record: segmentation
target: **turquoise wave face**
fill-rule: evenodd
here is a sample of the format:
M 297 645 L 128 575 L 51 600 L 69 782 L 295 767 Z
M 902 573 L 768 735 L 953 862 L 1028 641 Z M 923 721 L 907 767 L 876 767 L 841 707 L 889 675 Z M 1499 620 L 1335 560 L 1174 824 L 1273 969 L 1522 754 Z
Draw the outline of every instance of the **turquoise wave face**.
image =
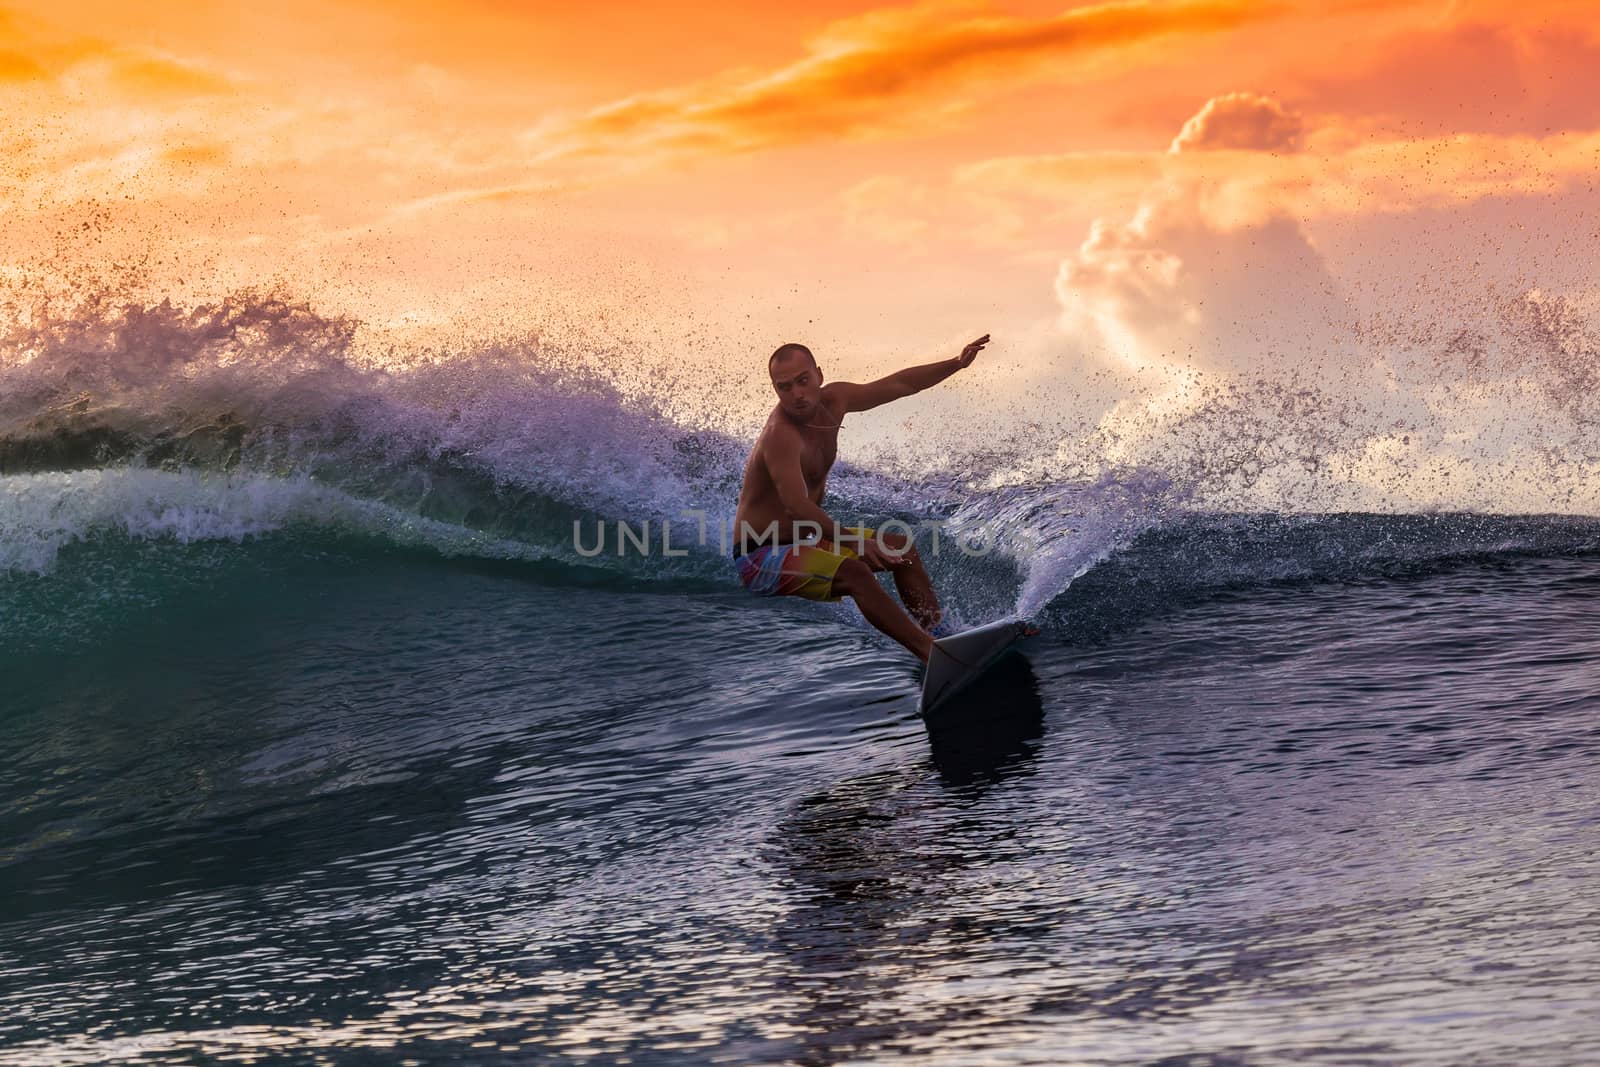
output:
M 7 535 L 0 581 L 0 657 L 25 670 L 30 657 L 48 652 L 102 651 L 137 629 L 160 631 L 171 613 L 210 597 L 254 605 L 298 573 L 390 566 L 514 574 L 529 582 L 574 588 L 717 591 L 729 588 L 733 571 L 714 534 L 697 544 L 693 519 L 676 527 L 679 547 L 669 556 L 653 541 L 643 550 L 615 535 L 616 520 L 564 516 L 566 531 L 539 542 L 528 527 L 504 536 L 427 517 L 304 479 L 111 469 L 0 478 L 0 514 Z M 1064 531 L 1053 541 L 996 540 L 987 555 L 969 555 L 946 536 L 940 551 L 924 526 L 921 548 L 953 618 L 969 625 L 1016 613 L 1044 620 L 1065 636 L 1113 633 L 1170 608 L 1283 583 L 1400 579 L 1450 568 L 1465 560 L 1584 554 L 1600 550 L 1600 520 L 1556 516 L 1410 515 L 1180 515 L 1164 520 L 1126 513 L 1096 529 Z M 961 519 L 968 527 L 1013 523 L 1030 490 L 1014 488 L 970 503 Z M 603 552 L 591 551 L 609 521 L 612 532 Z

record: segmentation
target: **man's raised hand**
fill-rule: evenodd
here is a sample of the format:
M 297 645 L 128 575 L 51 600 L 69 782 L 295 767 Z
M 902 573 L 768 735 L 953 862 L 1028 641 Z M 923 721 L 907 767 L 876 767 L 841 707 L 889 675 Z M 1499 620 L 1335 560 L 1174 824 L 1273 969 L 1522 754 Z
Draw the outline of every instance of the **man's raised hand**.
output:
M 989 342 L 990 336 L 986 334 L 980 338 L 970 343 L 963 348 L 957 359 L 959 367 L 963 369 L 971 365 L 977 355 Z

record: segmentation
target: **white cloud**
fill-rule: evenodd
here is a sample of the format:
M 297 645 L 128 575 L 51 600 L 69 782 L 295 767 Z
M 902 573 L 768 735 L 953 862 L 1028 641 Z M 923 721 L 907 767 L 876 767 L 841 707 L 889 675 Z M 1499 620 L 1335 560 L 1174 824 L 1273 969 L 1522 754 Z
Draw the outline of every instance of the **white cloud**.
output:
M 1211 98 L 1197 114 L 1189 119 L 1171 145 L 1171 152 L 1226 149 L 1293 152 L 1301 150 L 1304 140 L 1304 125 L 1300 116 L 1286 111 L 1277 101 L 1248 92 L 1235 92 Z

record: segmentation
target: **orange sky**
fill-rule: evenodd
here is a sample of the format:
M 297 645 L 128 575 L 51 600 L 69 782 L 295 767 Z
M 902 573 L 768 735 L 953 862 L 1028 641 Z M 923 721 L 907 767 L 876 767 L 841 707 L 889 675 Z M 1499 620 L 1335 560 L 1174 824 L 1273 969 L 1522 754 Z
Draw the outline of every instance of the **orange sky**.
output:
M 428 326 L 443 336 L 526 326 L 604 347 L 613 361 L 684 359 L 741 369 L 783 340 L 806 340 L 844 373 L 860 374 L 951 351 L 980 332 L 996 337 L 981 382 L 1012 398 L 1090 367 L 1123 374 L 1187 366 L 1244 371 L 1318 331 L 1338 331 L 1349 309 L 1427 284 L 1461 296 L 1481 281 L 1540 286 L 1594 306 L 1600 125 L 1600 38 L 1585 3 L 1178 0 L 1168 3 L 939 2 L 905 5 L 544 4 L 509 0 L 149 5 L 13 2 L 0 9 L 1 265 L 13 286 L 131 271 L 146 290 L 193 300 L 241 285 L 277 284 L 382 329 Z M 763 384 L 740 376 L 734 387 L 741 419 L 764 404 Z

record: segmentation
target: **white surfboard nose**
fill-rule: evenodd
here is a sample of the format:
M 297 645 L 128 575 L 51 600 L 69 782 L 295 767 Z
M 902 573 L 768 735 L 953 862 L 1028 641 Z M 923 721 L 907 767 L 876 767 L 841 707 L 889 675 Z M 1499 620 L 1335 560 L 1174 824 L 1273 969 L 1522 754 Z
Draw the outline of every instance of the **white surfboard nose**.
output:
M 1025 622 L 1013 619 L 996 622 L 934 641 L 923 683 L 921 710 L 924 716 L 981 674 L 1019 640 L 1031 631 Z

